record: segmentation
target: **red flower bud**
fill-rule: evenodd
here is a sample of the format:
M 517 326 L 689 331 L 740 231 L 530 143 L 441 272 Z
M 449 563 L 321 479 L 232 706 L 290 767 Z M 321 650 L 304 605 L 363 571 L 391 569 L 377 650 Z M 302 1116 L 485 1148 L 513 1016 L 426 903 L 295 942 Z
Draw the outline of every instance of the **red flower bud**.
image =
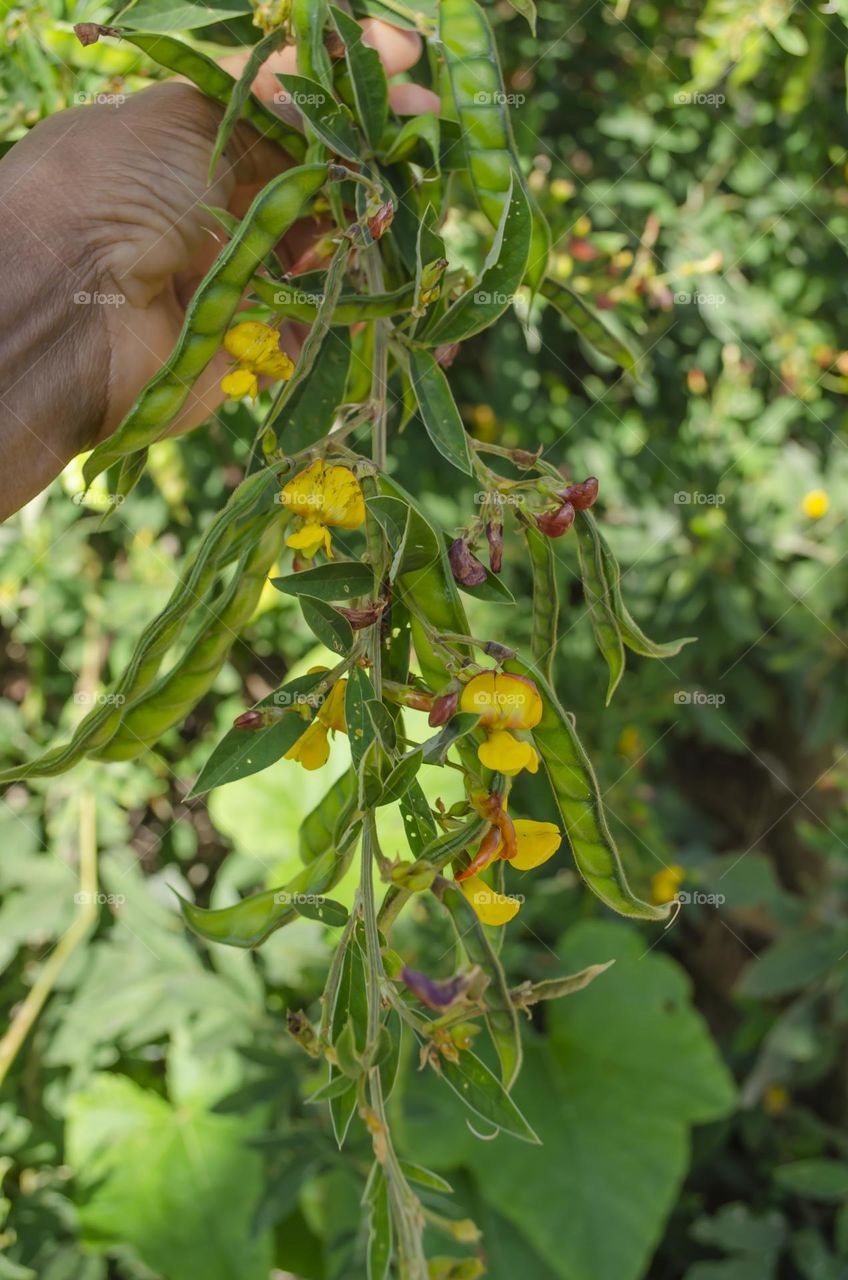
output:
M 454 578 L 461 585 L 469 587 L 481 585 L 486 579 L 486 572 L 484 566 L 471 551 L 466 540 L 458 537 L 451 545 L 448 552 L 448 557 Z
M 390 200 L 381 205 L 373 215 L 367 219 L 367 224 L 370 235 L 375 240 L 379 240 L 390 227 L 394 217 L 394 205 Z
M 565 534 L 574 522 L 575 516 L 575 510 L 571 502 L 565 502 L 557 511 L 545 513 L 536 517 L 536 524 L 541 533 L 550 538 L 557 538 Z
M 450 368 L 460 348 L 460 343 L 454 343 L 438 346 L 433 352 L 436 362 L 444 369 Z
M 266 725 L 266 720 L 262 710 L 247 710 L 237 717 L 233 722 L 233 728 L 237 730 L 254 731 L 264 728 Z
M 569 248 L 569 254 L 578 261 L 588 262 L 593 260 L 599 256 L 599 251 L 591 243 L 584 239 L 580 238 L 574 238 L 570 241 Z
M 433 702 L 428 719 L 428 724 L 432 727 L 439 727 L 447 723 L 456 712 L 459 702 L 460 693 L 457 688 L 437 696 Z
M 585 510 L 594 505 L 598 495 L 599 483 L 596 477 L 591 476 L 582 482 L 573 484 L 559 494 L 564 502 L 568 502 L 577 510 Z

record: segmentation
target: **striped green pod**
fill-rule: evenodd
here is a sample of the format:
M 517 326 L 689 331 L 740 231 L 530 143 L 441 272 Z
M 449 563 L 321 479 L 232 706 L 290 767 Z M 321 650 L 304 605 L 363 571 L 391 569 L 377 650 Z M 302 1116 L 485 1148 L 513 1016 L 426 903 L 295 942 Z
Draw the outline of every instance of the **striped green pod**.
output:
M 224 509 L 215 517 L 189 561 L 165 608 L 145 628 L 122 675 L 100 704 L 84 717 L 67 743 L 48 751 L 34 761 L 0 772 L 0 784 L 32 778 L 51 776 L 66 771 L 88 754 L 106 745 L 117 731 L 124 714 L 124 707 L 136 701 L 151 686 L 166 653 L 177 637 L 188 616 L 205 598 L 237 532 L 238 521 L 246 517 L 275 480 L 274 472 L 264 470 L 246 478 L 233 493 Z
M 282 522 L 280 512 L 275 512 L 256 545 L 243 554 L 223 595 L 208 606 L 209 617 L 187 643 L 182 657 L 149 691 L 125 711 L 117 731 L 105 747 L 94 753 L 97 759 L 125 760 L 134 758 L 154 745 L 168 729 L 182 722 L 212 686 L 242 628 L 253 615 L 268 573 L 278 557 L 282 543 Z
M 560 705 L 553 691 L 537 670 L 516 658 L 504 663 L 504 671 L 527 678 L 535 684 L 543 703 L 543 716 L 532 732 L 543 762 L 577 868 L 590 889 L 612 910 L 631 918 L 661 920 L 667 918 L 670 906 L 649 904 L 636 896 L 630 887 L 617 849 L 608 827 L 597 779 L 589 759 L 572 722 Z
M 531 653 L 535 663 L 539 666 L 548 682 L 553 684 L 553 662 L 558 641 L 559 596 L 555 568 L 555 555 L 551 539 L 543 535 L 529 523 L 522 522 L 522 530 L 528 547 L 533 581 L 532 608 Z
M 107 467 L 165 435 L 190 395 L 193 384 L 218 351 L 243 295 L 258 266 L 299 216 L 327 178 L 327 164 L 316 164 L 290 169 L 273 180 L 255 198 L 234 237 L 227 243 L 198 287 L 188 307 L 179 340 L 167 361 L 144 387 L 116 432 L 93 450 L 82 470 L 87 485 Z
M 486 14 L 475 0 L 442 0 L 439 9 L 439 31 L 453 97 L 463 135 L 469 174 L 480 205 L 494 227 L 498 227 L 503 210 L 510 197 L 512 174 L 522 183 L 533 213 L 533 230 L 526 278 L 537 289 L 546 273 L 551 241 L 549 228 L 524 180 L 508 113 L 508 101 L 495 42 Z
M 332 312 L 330 325 L 345 327 L 362 322 L 408 313 L 411 309 L 414 301 L 415 285 L 410 284 L 384 294 L 342 294 Z M 298 287 L 297 281 L 280 282 L 254 276 L 250 284 L 251 291 L 263 302 L 280 316 L 305 323 L 314 323 L 319 311 L 319 304 L 307 290 Z

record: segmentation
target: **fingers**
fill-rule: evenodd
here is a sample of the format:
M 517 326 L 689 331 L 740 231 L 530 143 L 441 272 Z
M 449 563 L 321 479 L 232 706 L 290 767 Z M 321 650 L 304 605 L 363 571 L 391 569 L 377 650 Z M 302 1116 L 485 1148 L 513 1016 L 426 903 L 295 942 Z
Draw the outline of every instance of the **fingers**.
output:
M 376 50 L 388 77 L 407 70 L 419 60 L 422 46 L 421 39 L 417 32 L 397 28 L 379 19 L 368 18 L 362 21 L 364 43 Z M 262 100 L 271 101 L 280 90 L 280 83 L 276 78 L 279 73 L 288 74 L 297 73 L 296 51 L 293 45 L 273 53 L 263 65 L 253 83 L 253 90 Z M 221 66 L 236 78 L 240 75 L 247 61 L 248 53 L 238 53 L 221 60 Z M 419 108 L 409 111 L 403 110 L 401 114 L 416 114 Z M 433 110 L 433 106 L 429 105 L 422 110 Z
M 422 86 L 412 83 L 401 83 L 389 86 L 389 101 L 391 108 L 397 115 L 404 116 L 420 115 L 429 112 L 439 114 L 441 105 L 439 96 L 432 91 Z

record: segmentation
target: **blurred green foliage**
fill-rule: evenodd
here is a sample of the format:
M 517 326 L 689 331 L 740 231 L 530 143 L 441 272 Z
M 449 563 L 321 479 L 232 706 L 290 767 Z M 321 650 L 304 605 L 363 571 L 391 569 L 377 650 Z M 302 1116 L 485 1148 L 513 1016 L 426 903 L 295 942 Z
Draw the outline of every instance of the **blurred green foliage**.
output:
M 565 861 L 549 865 L 507 938 L 504 961 L 514 977 L 536 979 L 616 957 L 609 974 L 532 1022 L 518 1100 L 545 1141 L 541 1150 L 500 1135 L 494 1150 L 473 1134 L 433 1074 L 419 1075 L 410 1044 L 392 1101 L 410 1155 L 448 1176 L 488 1239 L 488 1275 L 567 1280 L 843 1280 L 848 1274 L 846 787 L 848 580 L 845 558 L 846 461 L 848 152 L 844 146 L 844 4 L 604 2 L 577 13 L 543 0 L 536 39 L 506 5 L 495 5 L 518 141 L 532 187 L 554 225 L 556 273 L 637 336 L 645 358 L 639 385 L 600 362 L 548 308 L 512 316 L 462 349 L 452 372 L 470 431 L 502 446 L 544 447 L 550 461 L 601 479 L 601 524 L 623 566 L 632 611 L 657 636 L 698 635 L 674 660 L 633 664 L 607 712 L 569 538 L 556 544 L 565 624 L 556 684 L 596 759 L 617 836 L 637 885 L 675 866 L 689 900 L 667 932 L 617 922 L 581 889 Z M 10 788 L 0 805 L 2 1005 L 9 1017 L 76 913 L 82 797 L 95 796 L 103 894 L 94 931 L 74 957 L 19 1057 L 0 1106 L 0 1277 L 265 1278 L 271 1263 L 310 1280 L 363 1274 L 359 1176 L 364 1140 L 339 1157 L 324 1108 L 304 1105 L 319 1079 L 285 1029 L 286 1009 L 315 1009 L 328 957 L 325 930 L 301 919 L 254 956 L 203 948 L 184 934 L 171 889 L 218 906 L 296 866 L 296 828 L 323 788 L 285 763 L 197 802 L 184 800 L 197 770 L 234 714 L 317 657 L 295 608 L 278 595 L 261 610 L 206 702 L 143 761 L 105 768 L 88 762 L 63 779 Z M 3 741 L 14 756 L 33 754 L 125 659 L 134 636 L 168 593 L 176 563 L 230 491 L 253 430 L 251 414 L 237 406 L 189 438 L 155 447 L 149 474 L 105 530 L 74 468 L 2 530 Z M 3 8 L 0 134 L 8 141 L 75 99 L 143 84 L 140 56 L 119 46 L 79 49 L 70 25 L 115 17 L 110 6 L 49 2 Z M 449 527 L 463 525 L 474 507 L 471 485 L 458 503 L 445 495 L 440 463 L 414 419 L 398 442 L 399 475 Z M 436 916 L 422 904 L 402 926 L 403 953 L 427 972 L 450 972 Z M 507 643 L 527 639 L 526 609 L 474 603 L 474 631 Z M 485 233 L 468 192 L 457 189 L 450 251 L 459 258 Z M 505 575 L 519 600 L 530 590 L 517 542 L 508 542 Z M 433 1210 L 451 1216 L 451 1198 L 432 1191 Z M 194 31 L 221 41 L 238 26 Z M 829 499 L 819 519 L 809 494 Z

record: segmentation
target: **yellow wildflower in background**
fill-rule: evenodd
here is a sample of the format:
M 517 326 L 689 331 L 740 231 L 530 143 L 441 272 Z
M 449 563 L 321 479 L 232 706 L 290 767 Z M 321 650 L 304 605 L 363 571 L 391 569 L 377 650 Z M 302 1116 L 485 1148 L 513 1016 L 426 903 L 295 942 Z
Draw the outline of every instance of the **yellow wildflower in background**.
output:
M 463 689 L 460 705 L 462 711 L 477 714 L 486 732 L 486 740 L 478 749 L 478 758 L 485 767 L 511 776 L 526 768 L 531 773 L 538 772 L 539 756 L 531 743 L 515 737 L 510 729 L 527 730 L 539 723 L 543 709 L 541 698 L 533 682 L 524 677 L 495 672 L 485 672 L 473 678 Z
M 300 527 L 287 537 L 286 544 L 309 558 L 323 548 L 328 557 L 333 556 L 329 527 L 353 529 L 363 524 L 365 517 L 364 497 L 358 480 L 348 468 L 327 464 L 319 458 L 283 487 L 281 498 L 283 505 L 302 520 Z
M 279 332 L 274 328 L 259 321 L 245 321 L 235 326 L 226 333 L 223 344 L 228 353 L 238 360 L 239 366 L 223 378 L 220 385 L 225 394 L 236 399 L 248 396 L 255 400 L 259 389 L 257 375 L 264 375 L 279 380 L 288 380 L 294 372 L 294 363 L 279 347 Z
M 685 869 L 677 865 L 671 865 L 656 873 L 651 879 L 651 893 L 652 901 L 657 904 L 663 904 L 674 900 L 682 883 L 685 879 Z
M 826 515 L 830 505 L 827 493 L 822 489 L 814 489 L 807 492 L 804 496 L 801 504 L 803 512 L 808 518 L 816 520 L 820 519 Z
M 320 706 L 315 717 L 304 732 L 286 753 L 284 758 L 297 761 L 308 771 L 319 769 L 328 761 L 330 751 L 329 736 L 330 731 L 346 732 L 345 705 L 345 692 L 347 680 L 342 678 L 333 685 Z M 324 668 L 313 668 L 312 670 L 321 670 Z

